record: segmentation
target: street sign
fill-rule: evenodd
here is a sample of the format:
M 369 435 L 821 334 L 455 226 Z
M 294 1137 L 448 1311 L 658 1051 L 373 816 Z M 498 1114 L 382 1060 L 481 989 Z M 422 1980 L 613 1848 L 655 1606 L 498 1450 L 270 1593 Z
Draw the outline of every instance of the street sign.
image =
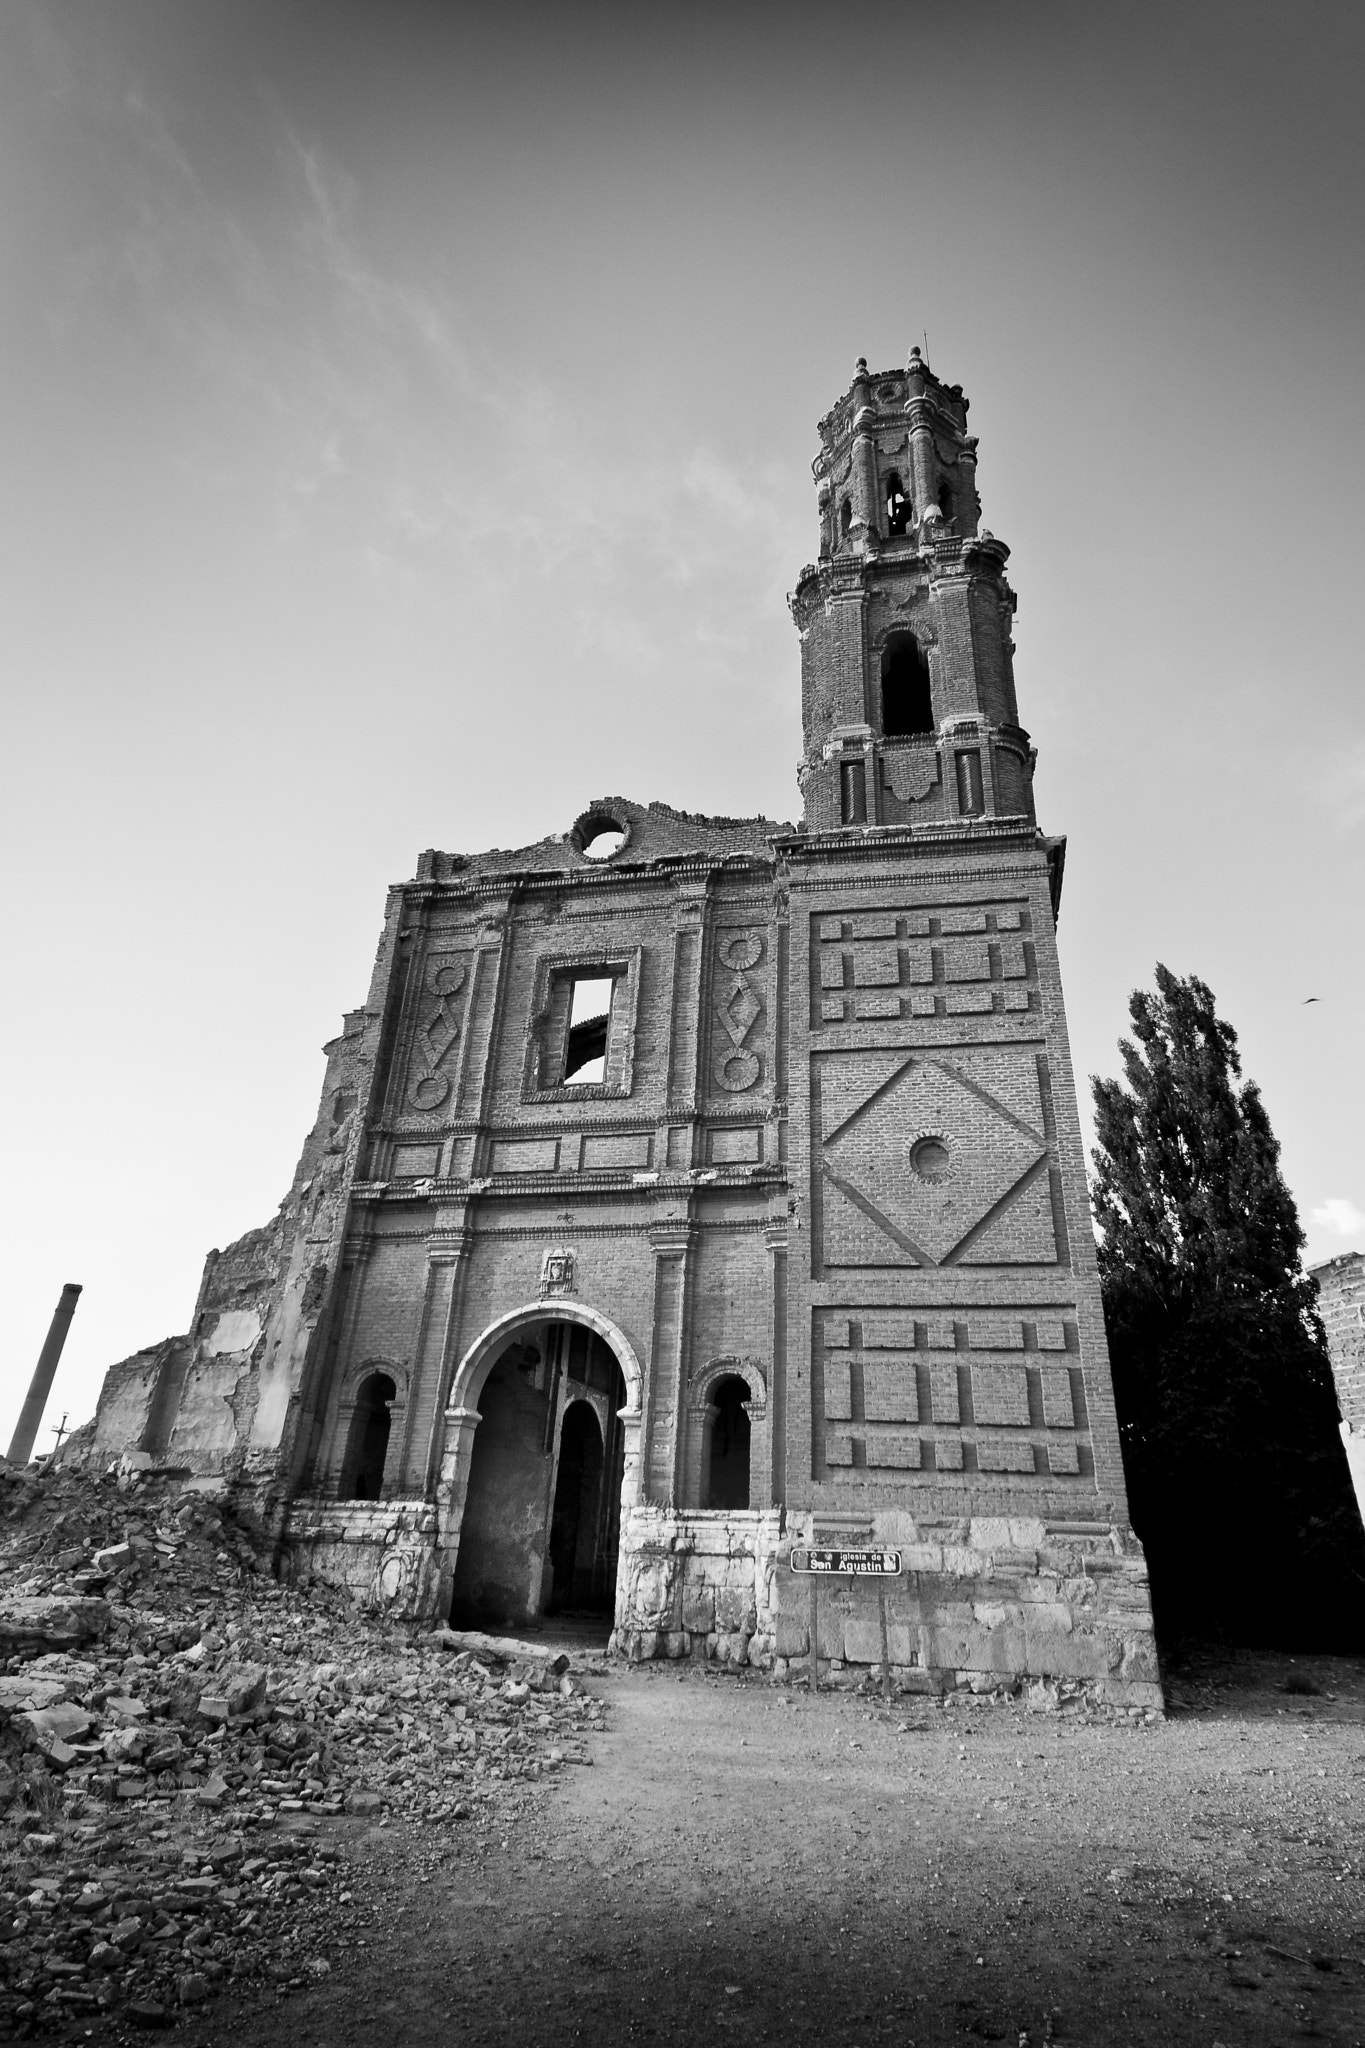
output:
M 844 1575 L 859 1577 L 879 1577 L 898 1576 L 901 1571 L 901 1556 L 898 1550 L 864 1549 L 801 1548 L 792 1550 L 790 1562 L 792 1571 L 799 1574 Z

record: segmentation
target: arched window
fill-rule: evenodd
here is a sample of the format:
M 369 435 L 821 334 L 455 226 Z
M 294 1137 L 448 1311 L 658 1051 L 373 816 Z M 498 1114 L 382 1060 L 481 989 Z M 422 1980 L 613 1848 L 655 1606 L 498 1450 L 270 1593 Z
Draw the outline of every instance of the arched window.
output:
M 711 1395 L 712 1412 L 708 1466 L 707 1504 L 711 1509 L 748 1510 L 750 1494 L 750 1419 L 745 1406 L 751 1392 L 746 1382 L 738 1376 L 727 1376 L 716 1382 Z
M 933 732 L 934 720 L 928 662 L 913 634 L 907 631 L 891 634 L 883 649 L 881 663 L 882 729 L 884 737 L 893 737 Z
M 396 1396 L 396 1384 L 387 1374 L 376 1372 L 366 1377 L 358 1390 L 338 1490 L 340 1499 L 377 1500 L 381 1494 L 391 1426 L 391 1405 Z
M 954 513 L 954 502 L 952 490 L 948 482 L 945 480 L 940 483 L 937 494 L 937 502 L 939 510 L 945 522 L 952 520 Z
M 887 524 L 888 535 L 892 537 L 905 534 L 909 529 L 911 517 L 911 502 L 902 485 L 899 472 L 891 471 L 885 481 Z
M 842 535 L 846 537 L 851 529 L 853 518 L 851 500 L 847 497 L 842 501 L 840 513 L 840 527 Z

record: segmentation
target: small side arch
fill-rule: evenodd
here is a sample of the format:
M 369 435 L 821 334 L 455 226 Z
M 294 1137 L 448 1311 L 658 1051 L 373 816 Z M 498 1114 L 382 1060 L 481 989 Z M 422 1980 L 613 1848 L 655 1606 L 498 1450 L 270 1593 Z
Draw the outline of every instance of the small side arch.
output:
M 689 1393 L 689 1406 L 699 1414 L 710 1404 L 714 1388 L 723 1378 L 741 1378 L 749 1387 L 749 1406 L 754 1420 L 764 1418 L 767 1407 L 767 1381 L 762 1368 L 750 1358 L 736 1355 L 718 1357 L 711 1360 L 694 1376 Z
M 345 1420 L 344 1449 L 338 1481 L 338 1497 L 343 1500 L 378 1501 L 384 1493 L 398 1389 L 391 1375 L 382 1369 L 373 1369 L 360 1380 L 351 1403 L 341 1411 Z
M 371 1356 L 349 1365 L 339 1385 L 331 1428 L 328 1490 L 341 1499 L 378 1498 L 395 1489 L 404 1449 L 411 1367 L 387 1357 Z
M 709 1360 L 691 1377 L 686 1400 L 687 1500 L 697 1508 L 751 1511 L 770 1506 L 772 1462 L 766 1371 L 752 1358 L 740 1355 L 720 1355 Z M 730 1480 L 722 1484 L 714 1454 L 719 1454 L 723 1437 L 726 1447 L 725 1463 Z M 744 1470 L 738 1492 L 732 1484 L 736 1457 Z
M 393 1382 L 395 1389 L 395 1406 L 406 1405 L 411 1370 L 407 1364 L 385 1357 L 373 1356 L 351 1365 L 343 1376 L 340 1387 L 340 1400 L 343 1405 L 353 1405 L 363 1382 L 375 1374 L 385 1375 Z

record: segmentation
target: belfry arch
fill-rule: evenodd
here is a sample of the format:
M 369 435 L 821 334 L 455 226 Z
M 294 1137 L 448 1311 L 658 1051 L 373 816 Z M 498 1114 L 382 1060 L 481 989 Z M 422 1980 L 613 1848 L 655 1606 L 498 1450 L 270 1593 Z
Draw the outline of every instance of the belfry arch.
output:
M 485 1328 L 457 1364 L 446 1409 L 438 1491 L 440 1566 L 438 1610 L 466 1624 L 517 1624 L 548 1612 L 612 1609 L 621 1518 L 637 1497 L 642 1376 L 634 1348 L 614 1323 L 576 1302 L 549 1298 L 507 1313 Z

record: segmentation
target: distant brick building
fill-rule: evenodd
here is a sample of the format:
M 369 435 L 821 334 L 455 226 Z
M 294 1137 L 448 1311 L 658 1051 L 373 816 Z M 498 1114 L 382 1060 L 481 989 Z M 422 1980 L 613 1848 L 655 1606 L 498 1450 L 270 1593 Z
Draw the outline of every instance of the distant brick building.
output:
M 608 1607 L 624 1652 L 770 1661 L 808 1654 L 806 1600 L 790 1567 L 792 1543 L 897 1546 L 904 1568 L 886 1607 L 890 1660 L 924 1687 L 1063 1677 L 1136 1705 L 1159 1703 L 1144 1566 L 1128 1524 L 1055 942 L 1064 846 L 1036 829 L 1030 744 L 1015 707 L 1006 547 L 981 528 L 966 400 L 914 352 L 904 370 L 857 376 L 819 428 L 820 551 L 790 600 L 802 647 L 804 824 L 708 818 L 611 797 L 589 804 L 568 830 L 513 853 L 424 854 L 415 879 L 391 890 L 369 997 L 330 1047 L 320 1114 L 277 1220 L 208 1262 L 191 1333 L 112 1369 L 96 1419 L 94 1455 L 124 1454 L 250 1487 L 278 1530 L 282 1568 L 340 1579 L 397 1612 L 531 1622 L 547 1609 Z M 882 1656 L 876 1594 L 842 1580 L 823 1600 L 820 1649 L 838 1664 Z
M 1365 1521 L 1365 1253 L 1350 1252 L 1310 1269 L 1319 1289 L 1319 1305 L 1327 1340 L 1341 1416 L 1341 1431 L 1361 1516 Z

